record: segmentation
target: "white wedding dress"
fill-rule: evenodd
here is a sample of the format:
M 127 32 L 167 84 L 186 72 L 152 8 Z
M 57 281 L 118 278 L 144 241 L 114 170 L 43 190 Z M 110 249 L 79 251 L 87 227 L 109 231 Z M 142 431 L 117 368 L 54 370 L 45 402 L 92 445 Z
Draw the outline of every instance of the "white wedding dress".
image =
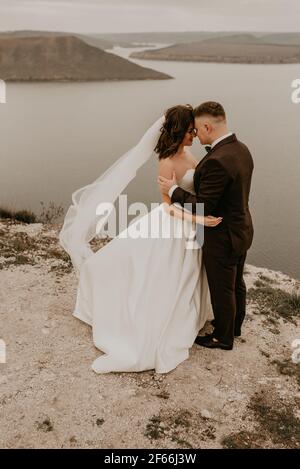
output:
M 186 239 L 175 235 L 168 239 L 161 236 L 157 238 L 141 238 L 123 237 L 124 231 L 86 260 L 81 268 L 74 316 L 92 326 L 94 345 L 104 353 L 93 362 L 92 369 L 98 373 L 139 371 L 153 369 L 158 373 L 168 373 L 187 358 L 196 336 L 207 320 L 211 320 L 213 317 L 206 275 L 202 261 L 202 251 L 195 240 L 193 249 L 187 249 Z M 128 235 L 139 223 L 139 228 L 146 226 L 151 216 L 151 224 L 160 222 L 164 229 L 174 222 L 175 229 L 182 227 L 182 222 L 166 213 L 163 203 L 156 208 L 133 223 L 126 229 Z M 186 172 L 179 185 L 190 192 L 194 192 L 193 179 L 194 168 Z M 184 221 L 189 231 L 193 230 L 193 223 Z

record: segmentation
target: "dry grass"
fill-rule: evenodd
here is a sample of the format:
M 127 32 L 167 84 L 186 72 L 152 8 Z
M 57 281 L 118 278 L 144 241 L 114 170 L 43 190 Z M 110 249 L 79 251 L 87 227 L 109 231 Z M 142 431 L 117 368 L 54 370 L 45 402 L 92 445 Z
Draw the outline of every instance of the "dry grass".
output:
M 289 358 L 282 361 L 278 360 L 273 360 L 271 363 L 275 365 L 280 374 L 287 376 L 289 376 L 296 380 L 299 386 L 300 386 L 300 364 L 298 363 L 293 363 L 290 358 Z
M 295 415 L 297 405 L 292 402 L 284 402 L 277 397 L 272 396 L 272 391 L 257 393 L 251 397 L 248 407 L 249 412 L 252 414 L 252 422 L 256 422 L 252 430 L 249 423 L 250 430 L 242 430 L 223 437 L 222 442 L 223 447 L 231 449 L 262 448 L 274 447 L 288 449 L 293 449 L 300 446 L 299 436 L 300 434 L 300 421 Z M 245 415 L 245 419 L 249 418 L 249 415 Z
M 285 403 L 277 399 L 276 402 L 270 402 L 267 395 L 255 396 L 250 401 L 249 409 L 254 413 L 261 430 L 261 435 L 264 435 L 270 438 L 274 444 L 288 448 L 294 448 L 299 445 L 300 425 L 300 421 L 295 416 L 296 407 L 291 403 Z
M 223 448 L 230 449 L 261 449 L 262 447 L 260 443 L 262 437 L 257 433 L 243 430 L 239 432 L 230 434 L 222 439 L 222 444 Z
M 215 439 L 216 438 L 215 434 L 216 430 L 213 422 L 203 417 L 199 412 L 186 409 L 166 409 L 161 410 L 160 414 L 152 416 L 146 426 L 145 436 L 152 440 L 158 440 L 166 438 L 177 444 L 182 448 L 199 448 L 202 442 Z
M 2 259 L 0 266 L 0 270 L 16 265 L 28 264 L 31 265 L 42 263 L 48 260 L 57 260 L 57 265 L 50 265 L 50 269 L 54 269 L 59 273 L 68 273 L 72 271 L 72 266 L 70 258 L 66 252 L 61 248 L 57 241 L 57 237 L 50 237 L 44 234 L 42 230 L 38 235 L 31 236 L 24 231 L 22 223 L 17 224 L 6 219 L 2 219 L 5 227 L 0 229 L 0 251 Z M 20 231 L 16 231 L 12 233 L 10 227 L 11 225 L 15 227 L 20 227 Z
M 46 206 L 45 202 L 40 201 L 41 208 L 41 212 L 39 216 L 38 217 L 38 221 L 41 223 L 50 224 L 55 222 L 61 218 L 64 213 L 64 210 L 62 206 L 58 205 L 52 201 Z
M 257 280 L 256 284 L 260 282 L 257 288 L 251 288 L 248 292 L 248 300 L 256 303 L 259 307 L 261 314 L 267 314 L 270 320 L 280 317 L 289 322 L 296 324 L 295 319 L 300 316 L 300 294 L 296 291 L 292 293 L 260 283 L 262 282 Z

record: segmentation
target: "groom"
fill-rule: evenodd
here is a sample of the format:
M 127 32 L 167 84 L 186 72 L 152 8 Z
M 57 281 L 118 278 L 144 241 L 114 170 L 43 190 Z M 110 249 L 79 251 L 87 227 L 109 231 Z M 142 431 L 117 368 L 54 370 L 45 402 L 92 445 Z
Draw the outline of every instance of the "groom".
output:
M 195 341 L 199 345 L 210 348 L 218 348 L 230 351 L 233 347 L 234 337 L 241 336 L 241 327 L 245 316 L 246 302 L 246 288 L 243 276 L 243 272 L 247 251 L 251 245 L 253 237 L 253 226 L 248 204 L 253 166 L 253 160 L 247 147 L 237 139 L 236 135 L 229 132 L 227 127 L 225 111 L 221 104 L 214 102 L 206 102 L 194 109 L 195 129 L 201 145 L 209 145 L 208 154 L 200 161 L 195 170 L 194 177 L 195 195 L 191 194 L 178 186 L 175 175 L 172 180 L 159 177 L 161 191 L 169 195 L 172 203 L 192 204 L 193 213 L 196 213 L 196 203 L 204 203 L 204 215 L 223 216 L 223 222 L 214 228 L 204 227 L 203 258 L 206 270 L 214 315 L 212 323 L 214 327 L 213 333 L 205 336 L 198 336 Z

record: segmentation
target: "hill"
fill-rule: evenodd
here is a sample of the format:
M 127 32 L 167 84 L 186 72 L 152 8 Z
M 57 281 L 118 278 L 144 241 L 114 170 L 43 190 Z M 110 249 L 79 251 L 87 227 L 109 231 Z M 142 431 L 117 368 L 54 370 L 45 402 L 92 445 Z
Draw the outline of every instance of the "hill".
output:
M 286 63 L 300 63 L 300 43 L 292 45 L 290 42 L 297 42 L 297 36 L 280 38 L 280 35 L 267 35 L 260 37 L 250 34 L 236 34 L 218 38 L 209 38 L 199 41 L 188 43 L 177 44 L 158 49 L 132 53 L 131 57 L 137 59 L 186 61 L 205 62 L 244 63 L 266 64 L 271 63 L 275 64 Z
M 114 43 L 107 38 L 98 38 L 94 39 L 93 35 L 86 35 L 82 34 L 51 31 L 26 30 L 17 30 L 13 31 L 0 32 L 0 39 L 5 38 L 17 38 L 40 37 L 52 37 L 71 36 L 75 36 L 84 41 L 88 44 L 99 47 L 102 49 L 113 49 Z
M 59 35 L 19 37 L 0 37 L 0 77 L 6 81 L 82 81 L 125 80 L 167 79 L 172 77 L 148 68 L 144 68 L 125 59 L 88 44 L 77 36 Z

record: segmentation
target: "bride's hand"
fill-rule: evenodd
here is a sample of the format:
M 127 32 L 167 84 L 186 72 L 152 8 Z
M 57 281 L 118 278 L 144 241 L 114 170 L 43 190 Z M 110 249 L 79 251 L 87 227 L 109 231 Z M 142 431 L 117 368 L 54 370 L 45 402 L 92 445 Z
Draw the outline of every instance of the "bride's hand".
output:
M 195 220 L 197 224 L 201 224 L 208 227 L 215 227 L 221 223 L 223 219 L 222 217 L 206 216 L 195 216 Z

